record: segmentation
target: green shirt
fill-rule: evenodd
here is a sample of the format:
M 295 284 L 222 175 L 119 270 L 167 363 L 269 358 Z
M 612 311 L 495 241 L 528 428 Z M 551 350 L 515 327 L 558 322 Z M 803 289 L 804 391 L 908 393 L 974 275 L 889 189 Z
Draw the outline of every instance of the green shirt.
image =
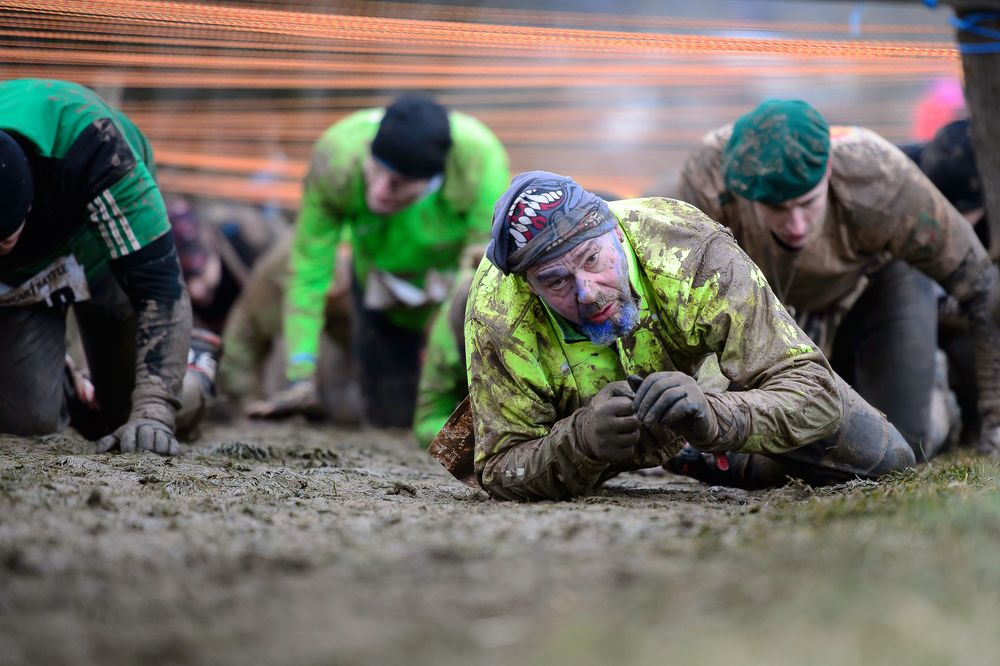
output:
M 90 297 L 86 282 L 107 271 L 107 260 L 120 258 L 141 249 L 170 230 L 165 207 L 149 168 L 143 160 L 149 153 L 148 144 L 134 125 L 87 88 L 73 83 L 53 80 L 23 79 L 0 83 L 0 129 L 10 134 L 23 146 L 31 165 L 34 184 L 34 199 L 21 238 L 10 254 L 0 257 L 0 305 L 14 306 L 41 303 L 72 302 Z
M 394 214 L 382 217 L 371 212 L 365 202 L 364 162 L 371 152 L 369 148 L 385 109 L 370 109 L 354 113 L 330 127 L 317 142 L 305 184 L 302 206 L 297 219 L 290 260 L 291 271 L 283 327 L 288 349 L 288 379 L 293 380 L 310 377 L 314 373 L 325 296 L 334 274 L 337 243 L 349 232 L 353 253 L 354 277 L 363 288 L 370 270 L 377 268 L 423 289 L 429 270 L 453 275 L 465 245 L 483 242 L 488 238 L 494 204 L 509 182 L 508 160 L 503 146 L 488 128 L 472 117 L 456 112 L 449 113 L 452 140 L 441 188 Z M 398 326 L 419 330 L 425 327 L 436 306 L 388 309 L 387 316 Z

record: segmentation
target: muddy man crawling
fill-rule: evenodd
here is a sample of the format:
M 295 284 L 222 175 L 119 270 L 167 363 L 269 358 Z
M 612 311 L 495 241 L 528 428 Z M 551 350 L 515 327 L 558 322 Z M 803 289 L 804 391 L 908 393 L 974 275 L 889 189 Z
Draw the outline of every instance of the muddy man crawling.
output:
M 913 453 L 901 434 L 833 372 L 824 356 L 779 303 L 761 272 L 737 246 L 731 234 L 691 205 L 668 199 L 652 198 L 607 203 L 566 177 L 544 171 L 518 175 L 496 205 L 490 245 L 472 284 L 466 327 L 477 480 L 492 496 L 511 499 L 559 499 L 585 494 L 614 473 L 675 462 L 686 442 L 701 451 L 723 453 L 721 465 L 674 467 L 716 482 L 755 488 L 783 483 L 789 475 L 817 484 L 880 476 L 915 463 Z M 714 382 L 704 368 L 717 365 Z

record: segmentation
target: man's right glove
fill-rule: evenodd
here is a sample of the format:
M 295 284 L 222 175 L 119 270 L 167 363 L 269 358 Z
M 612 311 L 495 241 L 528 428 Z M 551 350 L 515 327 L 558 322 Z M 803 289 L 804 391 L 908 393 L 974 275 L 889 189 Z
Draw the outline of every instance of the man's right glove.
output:
M 667 426 L 697 448 L 708 448 L 717 439 L 719 431 L 718 421 L 701 388 L 691 376 L 678 371 L 665 371 L 651 374 L 644 379 L 635 394 L 634 403 L 635 414 L 647 428 L 652 429 L 658 426 Z
M 286 388 L 267 399 L 253 402 L 246 406 L 245 411 L 247 417 L 261 419 L 278 419 L 301 413 L 308 418 L 320 418 L 323 414 L 323 410 L 315 384 L 310 380 L 301 380 L 293 383 Z
M 100 439 L 97 443 L 96 453 L 102 453 L 117 449 L 124 453 L 129 453 L 144 450 L 153 452 L 166 456 L 174 456 L 180 454 L 180 448 L 172 428 L 158 420 L 149 418 L 136 418 L 130 420 L 118 428 L 115 432 Z
M 633 393 L 624 380 L 607 384 L 595 396 L 581 415 L 579 425 L 580 441 L 586 455 L 597 461 L 611 463 L 622 463 L 632 460 L 635 456 L 640 434 L 639 423 L 633 408 Z

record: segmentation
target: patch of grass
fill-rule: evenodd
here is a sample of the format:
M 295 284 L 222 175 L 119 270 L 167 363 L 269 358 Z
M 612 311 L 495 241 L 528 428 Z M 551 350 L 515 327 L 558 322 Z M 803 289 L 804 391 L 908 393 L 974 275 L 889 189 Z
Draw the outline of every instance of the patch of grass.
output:
M 276 460 L 280 458 L 272 447 L 250 442 L 235 441 L 233 442 L 226 442 L 213 446 L 205 451 L 205 455 L 219 455 L 239 460 L 267 461 Z
M 935 506 L 943 499 L 952 499 L 1000 489 L 1000 468 L 995 462 L 965 458 L 956 458 L 936 462 L 918 469 L 895 474 L 880 482 L 861 481 L 815 490 L 807 502 L 784 499 L 779 490 L 761 514 L 776 522 L 796 522 L 805 518 L 820 524 L 846 518 L 892 514 L 914 510 L 919 512 Z
M 537 663 L 597 664 L 602 663 L 808 664 L 905 663 L 909 664 L 994 663 L 1000 647 L 996 621 L 1000 604 L 1000 462 L 954 458 L 898 475 L 880 484 L 860 483 L 820 490 L 801 502 L 771 496 L 760 511 L 741 519 L 733 536 L 704 535 L 681 563 L 641 583 L 641 588 L 613 593 L 590 611 L 554 620 L 548 640 L 529 659 Z

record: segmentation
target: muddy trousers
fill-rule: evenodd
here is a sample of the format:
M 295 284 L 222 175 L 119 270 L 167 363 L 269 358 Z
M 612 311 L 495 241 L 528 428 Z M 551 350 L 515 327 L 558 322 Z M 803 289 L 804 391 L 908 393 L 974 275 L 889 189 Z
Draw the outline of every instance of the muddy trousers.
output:
M 755 454 L 727 453 L 728 469 L 721 471 L 711 455 L 703 455 L 696 459 L 675 458 L 666 466 L 672 471 L 690 476 L 711 484 L 757 489 L 783 485 L 791 478 L 799 479 L 811 485 L 826 485 L 858 479 L 876 479 L 891 472 L 902 470 L 915 464 L 915 457 L 911 448 L 899 432 L 888 420 L 838 377 L 843 416 L 840 428 L 831 436 L 782 454 Z
M 359 373 L 366 423 L 376 427 L 410 428 L 413 422 L 420 371 L 420 358 L 424 343 L 424 332 L 407 329 L 394 325 L 384 313 L 365 308 L 363 294 L 355 281 L 352 287 L 353 305 L 352 349 Z
M 131 410 L 131 397 L 135 376 L 135 339 L 136 317 L 127 297 L 110 273 L 91 283 L 91 300 L 72 304 L 99 408 L 96 412 L 83 407 L 75 397 L 72 381 L 65 369 L 67 306 L 0 307 L 0 433 L 19 435 L 39 435 L 55 433 L 71 425 L 87 438 L 95 439 L 113 431 L 127 420 Z M 177 431 L 180 436 L 188 434 L 195 428 L 213 400 L 212 389 L 200 374 L 189 371 L 184 379 L 182 405 L 177 417 Z
M 925 445 L 930 428 L 930 414 L 934 379 L 937 342 L 937 295 L 933 281 L 904 262 L 894 261 L 871 276 L 871 283 L 838 327 L 831 356 L 831 366 L 873 406 L 886 414 L 913 449 L 918 460 L 925 460 Z

